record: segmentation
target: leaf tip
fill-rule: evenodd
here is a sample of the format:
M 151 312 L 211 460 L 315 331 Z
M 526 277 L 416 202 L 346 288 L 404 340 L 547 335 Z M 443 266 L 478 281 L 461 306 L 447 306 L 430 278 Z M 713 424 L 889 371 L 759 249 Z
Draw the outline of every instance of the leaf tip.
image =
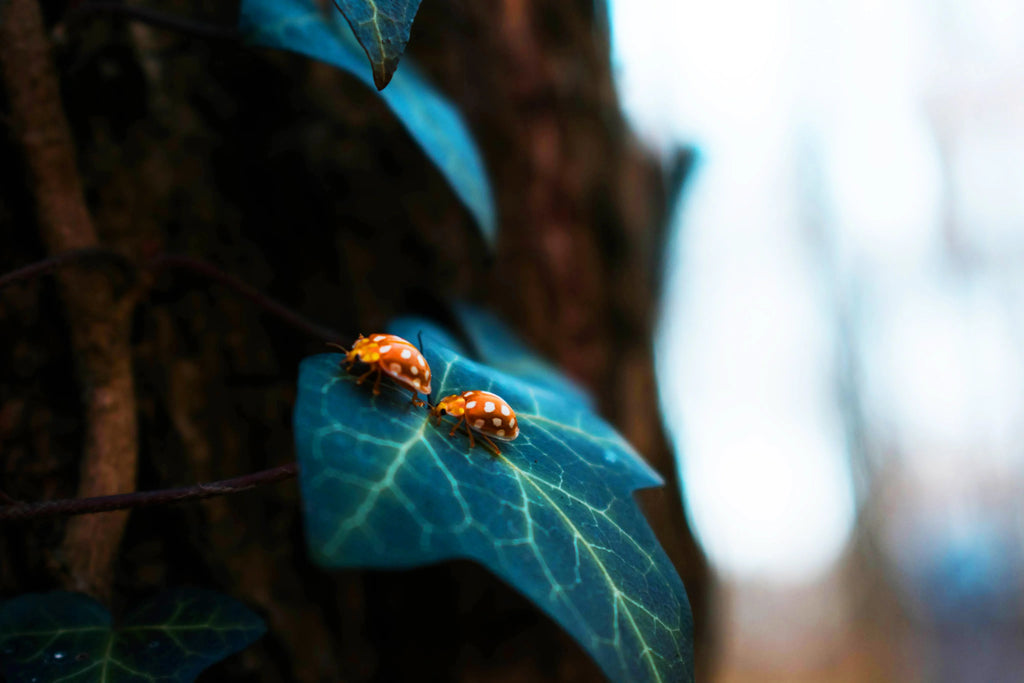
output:
M 398 59 L 386 59 L 379 62 L 372 62 L 374 83 L 378 91 L 381 91 L 390 83 L 398 65 Z

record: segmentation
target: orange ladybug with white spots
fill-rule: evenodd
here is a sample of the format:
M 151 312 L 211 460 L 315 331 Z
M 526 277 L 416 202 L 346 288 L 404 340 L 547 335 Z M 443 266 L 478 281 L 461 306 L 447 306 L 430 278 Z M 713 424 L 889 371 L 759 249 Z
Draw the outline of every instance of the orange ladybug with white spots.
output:
M 437 419 L 437 424 L 441 424 L 441 415 L 448 414 L 459 418 L 448 435 L 453 436 L 460 425 L 464 422 L 469 439 L 471 449 L 474 445 L 474 430 L 493 450 L 496 455 L 500 455 L 500 450 L 489 437 L 510 442 L 519 436 L 519 428 L 515 413 L 505 400 L 495 394 L 483 391 L 466 391 L 461 394 L 454 394 L 444 398 L 433 408 L 432 413 Z
M 372 375 L 376 373 L 373 395 L 380 394 L 379 387 L 382 375 L 386 374 L 399 384 L 412 391 L 411 403 L 417 406 L 423 406 L 424 402 L 418 398 L 418 393 L 429 395 L 431 391 L 431 371 L 423 355 L 413 344 L 402 338 L 395 335 L 377 333 L 366 337 L 360 336 L 349 351 L 337 344 L 329 344 L 344 351 L 346 355 L 344 365 L 348 372 L 356 362 L 369 365 L 370 369 L 357 379 L 357 384 L 361 384 Z

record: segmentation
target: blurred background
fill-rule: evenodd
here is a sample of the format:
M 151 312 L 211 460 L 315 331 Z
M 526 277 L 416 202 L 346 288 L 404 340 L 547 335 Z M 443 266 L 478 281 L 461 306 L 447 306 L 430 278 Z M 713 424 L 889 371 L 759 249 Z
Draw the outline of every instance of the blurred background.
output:
M 716 681 L 1024 681 L 1024 198 L 1024 4 L 1007 0 L 880 0 L 721 2 L 614 0 L 611 5 L 615 77 L 628 117 L 638 135 L 666 159 L 683 145 L 695 147 L 698 161 L 676 216 L 656 351 L 661 403 L 677 452 L 690 518 L 715 572 Z

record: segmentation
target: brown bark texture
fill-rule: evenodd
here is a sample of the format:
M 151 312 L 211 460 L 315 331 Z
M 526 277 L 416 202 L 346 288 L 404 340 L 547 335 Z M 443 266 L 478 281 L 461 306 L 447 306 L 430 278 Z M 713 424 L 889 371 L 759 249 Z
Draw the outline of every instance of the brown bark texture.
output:
M 77 168 L 74 145 L 62 104 L 48 39 L 37 0 L 12 0 L 4 10 L 0 24 L 0 57 L 9 103 L 11 129 L 23 152 L 40 235 L 50 254 L 99 246 L 99 240 L 86 204 Z M 78 496 L 87 497 L 133 491 L 137 462 L 137 426 L 129 334 L 130 304 L 119 300 L 104 274 L 69 268 L 59 272 L 58 281 L 66 312 L 77 375 L 68 385 L 77 384 L 82 396 L 84 430 Z M 77 518 L 68 523 L 63 544 L 55 557 L 63 569 L 64 582 L 69 588 L 109 598 L 114 562 L 127 520 L 126 512 Z
M 697 627 L 698 675 L 708 651 L 708 570 L 686 524 L 674 463 L 658 411 L 651 347 L 669 195 L 661 167 L 631 138 L 615 99 L 604 20 L 591 0 L 434 0 L 421 5 L 408 52 L 462 111 L 481 146 L 496 195 L 501 225 L 497 248 L 490 253 L 451 190 L 375 94 L 336 69 L 289 54 L 248 48 L 103 16 L 66 23 L 63 7 L 49 7 L 46 31 L 60 80 L 52 94 L 68 118 L 63 141 L 78 157 L 61 158 L 61 186 L 54 189 L 36 166 L 47 158 L 25 142 L 24 122 L 14 118 L 0 142 L 0 273 L 70 247 L 52 244 L 44 224 L 92 220 L 94 241 L 139 261 L 163 251 L 203 258 L 321 324 L 349 335 L 380 329 L 394 314 L 413 313 L 449 320 L 446 301 L 466 299 L 496 310 L 542 353 L 591 390 L 603 412 L 669 482 L 637 497 L 686 585 Z M 323 341 L 283 322 L 202 272 L 161 268 L 134 307 L 122 302 L 140 289 L 139 279 L 103 265 L 80 265 L 46 278 L 0 290 L 0 356 L 8 370 L 0 374 L 0 489 L 22 501 L 71 497 L 108 476 L 77 467 L 93 448 L 124 449 L 138 418 L 138 488 L 148 490 L 221 479 L 278 466 L 294 458 L 290 425 L 297 365 L 304 356 L 324 351 Z M 529 602 L 470 562 L 452 562 L 405 572 L 318 570 L 305 558 L 297 488 L 286 481 L 244 494 L 134 512 L 112 569 L 113 610 L 166 586 L 189 584 L 219 589 L 248 603 L 267 618 L 270 633 L 254 646 L 208 671 L 201 681 L 592 681 L 602 676 L 580 648 Z M 0 596 L 57 586 L 54 564 L 82 524 L 112 524 L 125 513 L 106 513 L 71 523 L 46 518 L 5 527 L 0 536 Z M 211 24 L 232 25 L 237 8 L 187 0 L 167 0 L 159 8 Z M 108 406 L 101 386 L 136 400 L 118 434 L 97 434 Z M 99 385 L 80 355 L 90 343 L 103 350 L 125 344 Z M 5 115 L 18 109 L 10 72 L 15 26 L 6 26 L 0 43 L 7 83 L 0 100 Z M 72 296 L 85 297 L 91 317 L 110 321 L 102 337 L 73 311 Z M 118 469 L 118 493 L 135 489 L 134 461 Z M 42 200 L 45 192 L 71 198 L 80 177 L 79 209 Z M 95 539 L 117 545 L 116 534 L 94 528 Z M 33 0 L 10 0 L 7 15 Z

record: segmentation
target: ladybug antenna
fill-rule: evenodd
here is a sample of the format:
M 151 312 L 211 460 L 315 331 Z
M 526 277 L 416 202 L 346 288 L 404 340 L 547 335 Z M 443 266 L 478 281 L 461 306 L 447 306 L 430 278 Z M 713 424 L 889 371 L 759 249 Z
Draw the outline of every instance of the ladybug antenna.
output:
M 423 350 L 422 334 L 422 330 L 418 330 L 417 334 L 418 348 L 421 354 L 424 355 Z M 426 397 L 426 402 L 427 406 L 431 413 L 434 412 L 435 404 L 431 402 L 428 394 Z
M 334 342 L 325 342 L 326 345 L 332 347 L 336 348 L 340 350 L 346 354 L 349 352 L 345 347 L 338 343 Z

